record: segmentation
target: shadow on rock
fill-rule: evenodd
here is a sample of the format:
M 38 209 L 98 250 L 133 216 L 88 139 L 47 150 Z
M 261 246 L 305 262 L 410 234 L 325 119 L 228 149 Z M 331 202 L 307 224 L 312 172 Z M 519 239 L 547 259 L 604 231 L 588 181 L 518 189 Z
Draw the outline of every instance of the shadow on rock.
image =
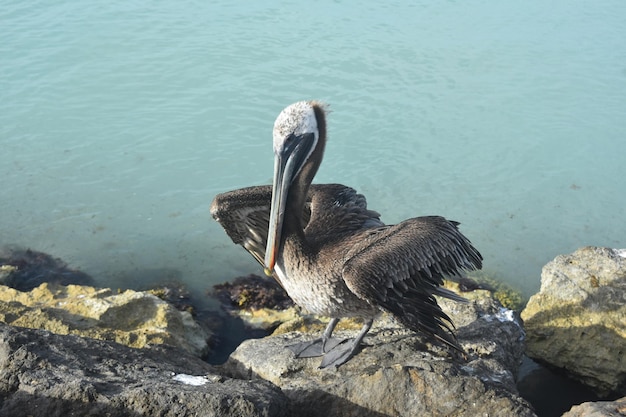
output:
M 114 343 L 69 335 L 62 336 L 40 330 L 13 327 L 0 323 L 0 416 L 102 415 L 121 416 L 155 415 L 176 417 L 197 416 L 251 417 L 256 416 L 287 416 L 288 401 L 278 388 L 265 381 L 241 381 L 222 376 L 209 364 L 179 349 L 165 346 L 133 349 Z
M 319 369 L 320 358 L 298 359 L 286 346 L 310 340 L 318 335 L 293 329 L 286 333 L 275 333 L 267 338 L 244 341 L 223 366 L 229 375 L 244 379 L 260 378 L 279 386 L 290 401 L 295 414 L 313 417 L 326 417 L 330 415 L 365 416 L 407 416 L 494 415 L 512 417 L 535 417 L 530 405 L 518 395 L 514 379 L 523 350 L 523 331 L 516 316 L 490 298 L 467 303 L 442 302 L 442 307 L 459 325 L 458 340 L 468 353 L 468 360 L 456 359 L 446 348 L 429 342 L 423 337 L 397 325 L 383 316 L 375 322 L 374 326 L 363 342 L 361 351 L 338 369 Z M 354 337 L 354 330 L 337 330 L 336 338 Z
M 51 398 L 46 396 L 29 394 L 22 391 L 3 401 L 0 411 L 0 416 L 23 417 L 45 416 L 50 417 L 63 417 L 71 415 L 101 415 L 111 417 L 137 417 L 144 416 L 144 414 L 133 412 L 125 407 L 102 403 L 96 404 L 77 399 L 75 400 L 55 398 Z
M 596 247 L 584 247 L 568 255 L 560 255 L 543 267 L 540 292 L 532 296 L 522 314 L 527 335 L 527 355 L 537 361 L 559 369 L 572 378 L 589 386 L 601 397 L 626 394 L 626 363 L 623 359 L 625 351 L 626 333 L 624 323 L 626 312 L 626 250 Z
M 354 417 L 389 417 L 399 415 L 395 413 L 388 414 L 376 411 L 369 408 L 363 407 L 354 402 L 348 400 L 339 395 L 335 395 L 324 389 L 309 386 L 304 388 L 297 387 L 283 388 L 283 391 L 287 397 L 291 399 L 290 403 L 290 407 L 287 414 L 291 416 L 308 417 L 331 416 Z M 237 378 L 243 377 L 249 380 L 263 380 L 264 378 L 250 369 L 246 365 L 231 358 L 229 365 L 222 368 L 223 372 L 230 377 Z M 324 372 L 334 372 L 332 371 L 321 371 Z

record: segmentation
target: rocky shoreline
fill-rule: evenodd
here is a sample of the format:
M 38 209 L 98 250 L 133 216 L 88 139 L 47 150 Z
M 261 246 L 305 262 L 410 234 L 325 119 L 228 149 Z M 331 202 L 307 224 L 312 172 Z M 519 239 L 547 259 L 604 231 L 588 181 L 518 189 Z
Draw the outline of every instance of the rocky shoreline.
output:
M 269 310 L 253 304 L 241 315 L 254 326 L 265 326 L 274 333 L 264 338 L 245 340 L 221 366 L 207 364 L 213 333 L 187 310 L 175 307 L 152 293 L 129 291 L 119 293 L 67 282 L 68 275 L 58 271 L 64 282 L 31 282 L 20 291 L 0 284 L 0 416 L 106 415 L 111 416 L 410 416 L 414 415 L 451 416 L 497 415 L 502 416 L 542 416 L 518 393 L 518 370 L 524 354 L 586 385 L 607 401 L 574 405 L 564 416 L 601 415 L 626 415 L 626 389 L 626 325 L 626 251 L 589 247 L 558 257 L 543 269 L 541 291 L 531 299 L 520 316 L 494 299 L 490 291 L 480 290 L 465 294 L 471 303 L 439 302 L 456 325 L 458 340 L 467 352 L 467 358 L 455 357 L 446 349 L 400 327 L 388 317 L 377 320 L 360 353 L 339 369 L 318 369 L 319 358 L 295 359 L 285 345 L 311 338 L 325 325 L 319 318 L 302 315 L 283 301 Z M 0 283 L 15 284 L 15 266 L 0 258 Z M 348 337 L 354 334 L 349 324 L 337 332 Z M 251 301 L 252 292 L 244 292 L 245 300 Z

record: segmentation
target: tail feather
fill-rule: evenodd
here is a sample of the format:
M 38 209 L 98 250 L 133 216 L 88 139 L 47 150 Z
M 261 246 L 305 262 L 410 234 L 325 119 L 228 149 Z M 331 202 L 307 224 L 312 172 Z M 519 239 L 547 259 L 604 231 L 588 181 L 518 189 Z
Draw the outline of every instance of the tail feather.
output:
M 399 322 L 408 328 L 416 332 L 421 333 L 446 345 L 465 355 L 465 352 L 458 342 L 454 333 L 454 324 L 450 318 L 441 308 L 434 297 L 424 292 L 410 290 L 400 295 L 390 292 L 388 301 L 384 303 L 383 308 L 393 314 Z M 456 301 L 467 302 L 465 298 L 461 297 L 446 289 L 442 288 L 437 288 L 436 294 Z

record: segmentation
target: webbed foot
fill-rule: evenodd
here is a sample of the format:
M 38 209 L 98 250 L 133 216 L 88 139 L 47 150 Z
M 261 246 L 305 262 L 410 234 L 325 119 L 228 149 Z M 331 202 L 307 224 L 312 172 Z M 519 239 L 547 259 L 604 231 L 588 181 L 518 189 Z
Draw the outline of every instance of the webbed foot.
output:
M 345 339 L 339 344 L 338 344 L 332 349 L 325 353 L 320 364 L 320 368 L 324 368 L 332 366 L 337 367 L 344 364 L 358 352 L 360 343 L 360 340 L 354 339 Z
M 370 319 L 365 322 L 361 330 L 355 339 L 340 339 L 331 337 L 333 330 L 340 319 L 332 318 L 323 334 L 322 338 L 307 342 L 303 342 L 287 346 L 286 347 L 293 352 L 297 358 L 305 358 L 323 356 L 320 368 L 325 368 L 331 366 L 337 367 L 347 362 L 359 349 L 360 344 L 372 325 L 374 319 Z
M 330 338 L 325 341 L 321 338 L 312 341 L 296 343 L 296 344 L 285 346 L 294 353 L 297 358 L 306 358 L 322 356 L 347 340 L 347 339 Z

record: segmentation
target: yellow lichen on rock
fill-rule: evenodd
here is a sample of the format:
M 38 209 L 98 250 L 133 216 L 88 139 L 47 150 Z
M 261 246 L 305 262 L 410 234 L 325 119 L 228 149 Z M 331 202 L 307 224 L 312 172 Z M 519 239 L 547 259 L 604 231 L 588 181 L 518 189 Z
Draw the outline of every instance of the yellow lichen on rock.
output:
M 558 256 L 544 267 L 542 271 L 540 292 L 532 296 L 521 315 L 524 321 L 527 335 L 527 356 L 561 369 L 570 376 L 588 385 L 603 396 L 626 386 L 626 362 L 622 359 L 626 337 L 626 301 L 623 294 L 626 284 L 626 259 L 621 251 L 608 248 L 584 247 L 571 254 Z
M 499 301 L 502 306 L 512 310 L 519 311 L 523 308 L 525 300 L 520 291 L 512 287 L 506 283 L 490 276 L 481 271 L 477 271 L 473 273 L 472 278 L 478 285 L 485 288 L 479 288 L 468 291 L 460 291 L 458 283 L 448 280 L 444 281 L 444 287 L 452 290 L 458 294 L 470 300 L 489 298 L 493 298 Z
M 253 328 L 266 329 L 272 329 L 283 323 L 291 321 L 299 317 L 298 313 L 295 307 L 280 310 L 267 308 L 244 310 L 239 310 L 234 313 L 240 318 L 249 326 Z
M 110 289 L 100 289 L 92 287 L 75 285 L 62 286 L 45 283 L 28 292 L 24 292 L 0 285 L 0 320 L 14 326 L 43 329 L 59 334 L 71 334 L 117 342 L 132 347 L 140 348 L 148 344 L 167 344 L 180 347 L 198 356 L 206 355 L 208 351 L 207 341 L 210 335 L 192 319 L 190 313 L 178 311 L 172 305 L 149 293 L 129 290 L 116 294 Z

